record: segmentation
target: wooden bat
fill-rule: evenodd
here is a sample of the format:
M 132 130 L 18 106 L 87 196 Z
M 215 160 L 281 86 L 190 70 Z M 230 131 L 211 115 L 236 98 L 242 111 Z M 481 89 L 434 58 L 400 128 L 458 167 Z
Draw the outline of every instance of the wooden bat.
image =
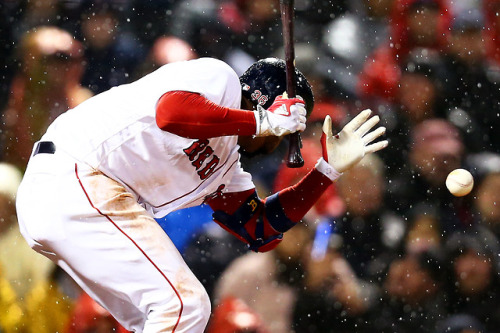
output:
M 281 17 L 283 33 L 286 69 L 286 91 L 289 98 L 292 98 L 296 96 L 296 78 L 294 61 L 295 61 L 293 24 L 294 18 L 294 0 L 280 0 Z M 287 159 L 287 166 L 290 168 L 298 168 L 304 166 L 304 161 L 300 151 L 302 143 L 301 144 L 300 132 L 289 134 L 289 149 Z

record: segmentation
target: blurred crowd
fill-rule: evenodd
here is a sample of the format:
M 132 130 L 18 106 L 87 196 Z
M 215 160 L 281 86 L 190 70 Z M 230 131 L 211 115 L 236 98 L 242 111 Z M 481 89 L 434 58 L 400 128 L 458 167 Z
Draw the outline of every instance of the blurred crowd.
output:
M 320 137 L 323 118 L 329 113 L 337 130 L 362 109 L 371 108 L 387 129 L 388 149 L 367 158 L 342 176 L 272 252 L 254 253 L 211 221 L 211 210 L 205 206 L 177 212 L 158 220 L 209 293 L 214 308 L 207 333 L 268 332 L 278 333 L 301 332 L 374 332 L 487 333 L 500 331 L 500 0 L 295 0 L 295 39 L 296 65 L 312 83 L 316 104 L 302 137 L 305 166 L 292 170 L 283 165 L 287 141 L 270 156 L 242 156 L 243 166 L 251 173 L 262 197 L 293 184 L 310 170 L 321 155 Z M 239 75 L 256 60 L 272 56 L 283 57 L 279 0 L 3 0 L 0 4 L 0 119 L 0 332 L 77 333 L 126 331 L 101 307 L 80 290 L 62 270 L 29 248 L 20 235 L 15 216 L 15 194 L 33 146 L 54 118 L 92 96 L 115 86 L 133 81 L 167 63 L 209 56 L 225 60 Z M 476 180 L 472 194 L 454 198 L 444 186 L 447 174 L 457 168 L 468 169 Z

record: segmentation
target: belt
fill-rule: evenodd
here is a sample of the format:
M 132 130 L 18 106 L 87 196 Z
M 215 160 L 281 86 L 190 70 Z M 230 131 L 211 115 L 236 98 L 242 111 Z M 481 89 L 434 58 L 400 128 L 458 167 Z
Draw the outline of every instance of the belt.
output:
M 56 147 L 54 143 L 50 141 L 40 141 L 35 144 L 35 148 L 34 151 L 33 156 L 39 154 L 39 153 L 50 154 L 54 154 L 56 150 Z

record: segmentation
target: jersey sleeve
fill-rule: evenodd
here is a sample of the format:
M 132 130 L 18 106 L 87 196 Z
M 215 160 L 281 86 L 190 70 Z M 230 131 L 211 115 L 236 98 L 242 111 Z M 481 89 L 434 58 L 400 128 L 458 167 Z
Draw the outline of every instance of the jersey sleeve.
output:
M 202 139 L 222 136 L 237 135 L 241 135 L 246 136 L 255 134 L 256 130 L 256 121 L 254 112 L 250 111 L 222 106 L 211 101 L 198 93 L 183 91 L 170 91 L 163 95 L 158 102 L 156 108 L 156 122 L 159 128 L 165 131 L 184 137 Z

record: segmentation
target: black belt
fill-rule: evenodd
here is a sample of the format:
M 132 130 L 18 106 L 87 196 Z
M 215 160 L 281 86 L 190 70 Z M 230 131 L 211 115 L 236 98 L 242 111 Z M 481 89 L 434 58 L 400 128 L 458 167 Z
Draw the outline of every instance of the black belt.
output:
M 54 154 L 56 150 L 56 147 L 54 143 L 50 141 L 41 141 L 36 143 L 34 151 L 33 156 L 39 154 L 39 153 L 50 154 Z

